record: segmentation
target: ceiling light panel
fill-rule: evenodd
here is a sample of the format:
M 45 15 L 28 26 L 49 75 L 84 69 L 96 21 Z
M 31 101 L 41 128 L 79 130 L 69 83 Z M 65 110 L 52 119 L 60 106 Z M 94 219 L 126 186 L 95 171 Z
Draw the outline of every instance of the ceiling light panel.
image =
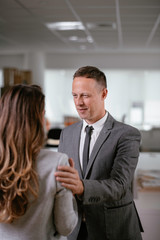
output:
M 85 30 L 85 29 L 84 25 L 80 22 L 76 21 L 78 22 L 60 22 L 46 23 L 46 26 L 51 30 L 65 31 L 70 30 Z

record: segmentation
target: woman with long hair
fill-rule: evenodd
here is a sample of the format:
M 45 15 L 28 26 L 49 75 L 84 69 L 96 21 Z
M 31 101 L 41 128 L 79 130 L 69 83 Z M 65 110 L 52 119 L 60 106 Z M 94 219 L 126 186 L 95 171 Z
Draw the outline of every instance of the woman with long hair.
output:
M 10 239 L 15 240 L 36 240 L 65 239 L 61 235 L 65 236 L 71 233 L 77 222 L 77 217 L 75 200 L 71 192 L 58 183 L 55 178 L 54 173 L 59 165 L 68 165 L 68 159 L 67 155 L 60 153 L 51 151 L 47 149 L 43 149 L 45 135 L 44 128 L 45 98 L 39 86 L 35 85 L 15 85 L 3 94 L 0 100 L 0 240 Z

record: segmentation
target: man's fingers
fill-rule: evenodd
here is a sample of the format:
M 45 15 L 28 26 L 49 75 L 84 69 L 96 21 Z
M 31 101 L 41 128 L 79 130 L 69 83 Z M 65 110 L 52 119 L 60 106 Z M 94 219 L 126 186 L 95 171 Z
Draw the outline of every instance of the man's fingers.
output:
M 74 179 L 77 179 L 77 175 L 72 173 L 67 172 L 63 172 L 59 171 L 61 172 L 55 172 L 55 174 L 53 174 L 57 177 L 70 179 L 69 178 L 76 180 Z
M 72 191 L 73 194 L 77 193 L 76 192 L 76 187 L 74 185 L 66 183 L 62 182 L 64 183 L 61 183 L 63 187 L 64 187 Z
M 72 166 L 74 169 L 74 162 L 72 158 L 69 158 L 69 162 L 71 168 Z
M 69 158 L 68 162 L 69 160 L 69 165 L 71 166 L 63 165 L 59 165 L 58 168 L 59 171 L 68 172 L 72 173 L 76 173 L 76 169 L 74 167 L 74 162 L 72 158 Z
M 61 166 L 59 164 L 58 169 L 58 170 L 68 172 L 74 173 L 75 172 L 75 168 L 68 166 L 64 165 L 66 166 L 62 165 L 64 166 Z
M 75 180 L 74 179 L 70 179 L 61 177 L 56 177 L 56 180 L 62 183 L 71 184 L 72 185 L 76 185 Z
M 68 159 L 69 163 L 69 166 L 64 165 L 62 166 L 58 166 L 58 171 L 54 174 L 56 178 L 56 180 L 60 182 L 62 186 L 66 188 L 71 190 L 73 194 L 77 194 L 81 195 L 83 193 L 84 189 L 83 185 L 79 177 L 78 171 L 76 170 L 74 166 L 74 162 L 72 158 L 70 158 Z

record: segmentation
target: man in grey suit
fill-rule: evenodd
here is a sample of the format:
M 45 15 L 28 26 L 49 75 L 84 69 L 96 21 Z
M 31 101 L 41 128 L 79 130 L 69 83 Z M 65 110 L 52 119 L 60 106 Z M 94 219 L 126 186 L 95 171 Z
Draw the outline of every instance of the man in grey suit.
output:
M 141 231 L 143 231 L 139 217 L 134 204 L 132 192 L 132 183 L 136 166 L 138 161 L 140 141 L 141 137 L 139 131 L 135 128 L 115 120 L 105 109 L 105 99 L 107 96 L 107 86 L 105 74 L 97 68 L 90 66 L 86 66 L 77 70 L 73 77 L 72 94 L 76 108 L 82 120 L 64 129 L 61 134 L 60 140 L 59 151 L 67 154 L 70 159 L 70 166 L 60 166 L 55 174 L 57 181 L 60 181 L 63 186 L 71 190 L 76 197 L 79 211 L 79 220 L 75 229 L 68 238 L 70 240 L 142 240 Z M 86 146 L 85 138 L 86 136 L 86 126 L 92 126 L 90 139 L 88 164 L 85 163 L 84 150 Z M 84 171 L 85 165 L 87 170 Z

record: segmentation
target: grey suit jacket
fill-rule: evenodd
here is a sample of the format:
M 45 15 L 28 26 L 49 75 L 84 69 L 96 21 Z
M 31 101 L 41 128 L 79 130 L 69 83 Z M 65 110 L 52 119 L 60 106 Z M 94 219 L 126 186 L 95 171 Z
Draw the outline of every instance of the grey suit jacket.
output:
M 17 220 L 10 224 L 0 223 L 0 239 L 3 240 L 57 240 L 55 239 L 64 240 L 68 238 L 62 236 L 62 235 L 67 236 L 66 235 L 70 234 L 75 227 L 78 219 L 76 212 L 76 202 L 72 195 L 71 191 L 67 190 L 61 186 L 61 184 L 57 182 L 54 176 L 54 173 L 57 169 L 58 165 L 68 165 L 68 157 L 64 154 L 58 153 L 47 149 L 43 149 L 40 153 L 37 160 L 37 170 L 39 178 L 39 196 L 36 201 L 32 202 L 25 215 Z
M 133 240 L 140 240 L 142 227 L 133 201 L 132 190 L 132 183 L 136 166 L 138 161 L 140 141 L 141 138 L 138 130 L 128 125 L 118 122 L 109 114 L 104 126 L 100 133 L 98 138 L 94 146 L 90 157 L 85 176 L 82 175 L 79 158 L 79 148 L 80 136 L 82 125 L 82 121 L 72 125 L 66 128 L 62 131 L 60 140 L 59 151 L 65 153 L 75 161 L 75 166 L 79 173 L 80 177 L 83 181 L 84 185 L 84 194 L 81 200 L 77 199 L 79 214 L 79 220 L 75 230 L 67 239 L 76 240 L 82 218 L 82 212 L 85 214 L 86 224 L 89 235 L 89 240 Z

